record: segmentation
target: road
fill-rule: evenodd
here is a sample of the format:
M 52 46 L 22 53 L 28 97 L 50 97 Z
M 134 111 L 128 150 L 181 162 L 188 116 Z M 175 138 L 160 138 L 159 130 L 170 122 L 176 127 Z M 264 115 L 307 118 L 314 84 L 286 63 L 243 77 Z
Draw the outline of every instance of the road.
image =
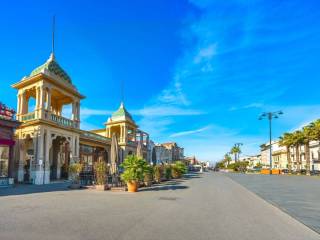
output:
M 0 197 L 0 240 L 11 240 L 66 239 L 70 240 L 77 239 L 93 240 L 97 239 L 124 240 L 128 239 L 147 240 L 167 239 L 178 240 L 200 240 L 204 239 L 231 240 L 250 240 L 263 239 L 281 240 L 285 239 L 296 240 L 307 240 L 320 239 L 318 234 L 279 209 L 265 201 L 239 184 L 223 174 L 211 172 L 192 176 L 177 182 L 169 182 L 164 185 L 156 186 L 134 194 L 126 193 L 98 192 L 91 190 L 70 190 L 64 191 L 60 188 L 56 191 L 24 193 L 18 190 L 16 196 L 12 190 L 7 190 L 10 195 Z M 0 190 L 4 196 L 5 190 Z
M 244 174 L 227 174 L 228 177 L 239 183 L 269 202 L 278 207 L 292 216 L 305 224 L 309 227 L 320 233 L 320 178 L 318 177 L 287 175 L 266 175 Z

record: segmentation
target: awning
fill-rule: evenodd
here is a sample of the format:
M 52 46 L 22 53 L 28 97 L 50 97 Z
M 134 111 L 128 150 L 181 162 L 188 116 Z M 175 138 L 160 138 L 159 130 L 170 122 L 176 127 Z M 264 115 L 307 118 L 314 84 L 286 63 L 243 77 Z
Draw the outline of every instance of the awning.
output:
M 0 139 L 0 145 L 6 145 L 11 146 L 15 145 L 15 141 L 8 139 Z

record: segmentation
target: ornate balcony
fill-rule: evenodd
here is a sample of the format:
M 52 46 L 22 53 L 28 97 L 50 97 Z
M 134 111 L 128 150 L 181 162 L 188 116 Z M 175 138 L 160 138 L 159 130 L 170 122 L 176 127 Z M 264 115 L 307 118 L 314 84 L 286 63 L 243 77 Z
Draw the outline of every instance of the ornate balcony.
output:
M 77 125 L 76 122 L 73 121 L 64 117 L 56 115 L 51 113 L 50 117 L 52 121 L 57 123 L 57 124 L 65 127 L 69 127 L 76 128 Z
M 25 114 L 21 116 L 21 120 L 24 122 L 30 121 L 35 119 L 35 112 L 32 112 Z
M 84 137 L 89 138 L 94 140 L 105 141 L 110 141 L 110 138 L 105 137 L 98 134 L 85 131 L 83 131 L 81 135 Z

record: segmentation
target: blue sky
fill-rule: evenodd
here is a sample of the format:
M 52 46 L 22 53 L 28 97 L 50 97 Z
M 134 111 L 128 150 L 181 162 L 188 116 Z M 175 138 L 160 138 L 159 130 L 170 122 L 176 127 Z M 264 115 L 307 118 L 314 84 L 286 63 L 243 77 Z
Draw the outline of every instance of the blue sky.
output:
M 284 115 L 274 122 L 274 137 L 280 136 L 283 132 L 294 130 L 315 119 L 320 117 L 319 79 L 320 33 L 320 20 L 319 3 L 315 1 L 230 0 L 226 1 L 211 0 L 121 1 L 90 1 L 36 1 L 2 1 L 0 11 L 0 41 L 1 65 L 0 100 L 10 106 L 16 106 L 16 91 L 9 86 L 18 81 L 48 59 L 51 49 L 51 16 L 56 14 L 56 57 L 61 66 L 66 70 L 81 93 L 87 97 L 82 103 L 82 128 L 87 129 L 101 128 L 110 114 L 118 108 L 121 97 L 120 90 L 121 81 L 124 81 L 125 105 L 143 130 L 148 131 L 155 142 L 175 141 L 185 147 L 186 155 L 195 155 L 204 160 L 215 161 L 222 157 L 235 142 L 243 142 L 243 155 L 257 154 L 260 145 L 268 140 L 268 122 L 256 120 L 262 111 L 284 110 Z

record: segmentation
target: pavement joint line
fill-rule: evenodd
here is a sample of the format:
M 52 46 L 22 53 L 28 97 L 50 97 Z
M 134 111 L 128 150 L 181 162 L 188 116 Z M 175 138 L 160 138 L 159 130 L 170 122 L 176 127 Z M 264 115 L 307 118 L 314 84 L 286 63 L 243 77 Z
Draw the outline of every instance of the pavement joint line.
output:
M 320 236 L 320 231 L 308 225 L 307 225 L 303 222 L 295 215 L 291 213 L 290 214 L 287 210 L 280 206 L 276 203 L 270 200 L 265 199 L 260 195 L 259 194 L 252 191 L 251 190 L 240 183 L 233 179 L 229 176 L 225 174 L 224 175 L 226 176 L 231 180 L 237 184 L 251 193 L 255 195 L 261 199 L 265 202 L 273 206 L 283 212 L 289 216 L 293 219 L 297 221 L 302 224 L 316 233 Z

